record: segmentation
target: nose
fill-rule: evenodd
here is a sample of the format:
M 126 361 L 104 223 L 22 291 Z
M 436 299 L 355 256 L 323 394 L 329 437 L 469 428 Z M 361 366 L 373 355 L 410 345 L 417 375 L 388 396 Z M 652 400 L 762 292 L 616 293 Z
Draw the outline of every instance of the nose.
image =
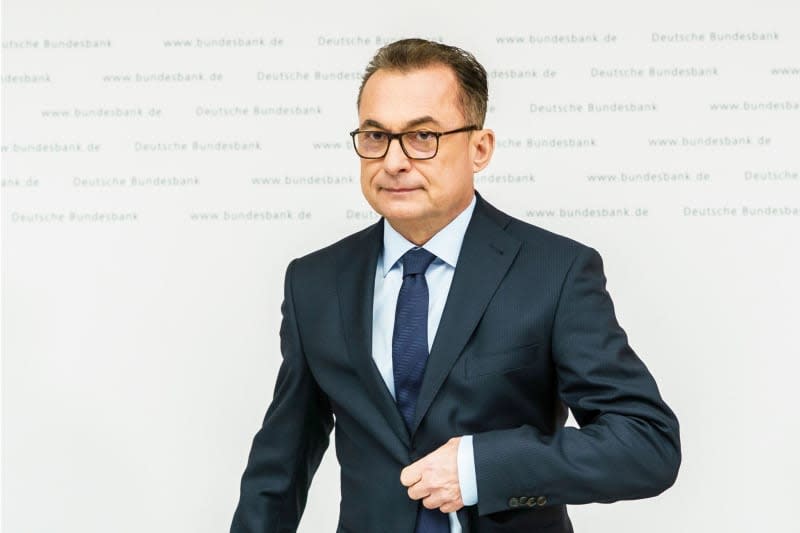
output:
M 386 172 L 391 175 L 395 175 L 410 169 L 411 165 L 410 159 L 406 155 L 402 149 L 399 139 L 391 139 L 390 141 L 388 150 L 383 160 L 383 167 Z

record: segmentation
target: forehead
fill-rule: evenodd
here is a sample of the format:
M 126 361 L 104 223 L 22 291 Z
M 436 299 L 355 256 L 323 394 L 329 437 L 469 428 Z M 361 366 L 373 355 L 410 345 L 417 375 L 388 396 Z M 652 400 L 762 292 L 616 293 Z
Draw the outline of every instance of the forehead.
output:
M 443 65 L 433 65 L 424 68 L 406 71 L 380 69 L 369 78 L 363 88 L 359 110 L 359 122 L 374 121 L 390 129 L 397 129 L 421 117 L 431 117 L 441 125 L 456 127 L 464 120 L 458 101 L 459 89 L 457 79 L 451 68 Z

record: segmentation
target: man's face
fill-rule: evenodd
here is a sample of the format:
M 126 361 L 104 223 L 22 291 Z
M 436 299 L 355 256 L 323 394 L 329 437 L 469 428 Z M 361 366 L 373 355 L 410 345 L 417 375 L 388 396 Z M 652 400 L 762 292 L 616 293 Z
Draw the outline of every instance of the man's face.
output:
M 475 164 L 476 148 L 473 136 L 479 132 L 465 132 L 442 136 L 439 141 L 439 152 L 432 160 L 411 160 L 403 153 L 397 138 L 391 141 L 387 155 L 381 159 L 361 159 L 361 185 L 363 194 L 372 207 L 402 233 L 402 228 L 425 228 L 434 234 L 466 208 L 473 196 L 473 172 L 480 169 Z M 440 132 L 460 128 L 467 125 L 457 100 L 459 88 L 455 75 L 450 68 L 442 65 L 433 66 L 407 72 L 380 69 L 370 77 L 363 88 L 359 110 L 359 129 L 398 132 L 421 129 Z

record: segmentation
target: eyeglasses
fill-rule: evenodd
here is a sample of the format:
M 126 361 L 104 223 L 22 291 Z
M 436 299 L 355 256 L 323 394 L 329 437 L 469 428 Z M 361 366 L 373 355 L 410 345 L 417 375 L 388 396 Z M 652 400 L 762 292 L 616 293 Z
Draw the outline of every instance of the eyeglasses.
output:
M 362 159 L 380 159 L 386 156 L 392 139 L 398 139 L 402 150 L 409 159 L 420 160 L 432 159 L 438 154 L 439 140 L 441 136 L 480 129 L 475 124 L 460 128 L 443 132 L 437 132 L 426 130 L 419 130 L 395 133 L 377 130 L 355 130 L 350 132 L 356 152 Z

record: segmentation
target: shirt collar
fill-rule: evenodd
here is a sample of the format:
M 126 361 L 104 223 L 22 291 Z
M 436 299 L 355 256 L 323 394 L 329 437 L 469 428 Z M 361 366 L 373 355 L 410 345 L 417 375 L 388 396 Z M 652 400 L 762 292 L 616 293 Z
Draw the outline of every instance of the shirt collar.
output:
M 466 231 L 468 225 L 475 207 L 476 199 L 473 194 L 471 202 L 459 215 L 437 233 L 421 247 L 432 253 L 440 260 L 455 268 Z M 382 275 L 385 277 L 405 253 L 416 246 L 395 230 L 388 221 L 384 218 L 383 249 L 380 259 Z

